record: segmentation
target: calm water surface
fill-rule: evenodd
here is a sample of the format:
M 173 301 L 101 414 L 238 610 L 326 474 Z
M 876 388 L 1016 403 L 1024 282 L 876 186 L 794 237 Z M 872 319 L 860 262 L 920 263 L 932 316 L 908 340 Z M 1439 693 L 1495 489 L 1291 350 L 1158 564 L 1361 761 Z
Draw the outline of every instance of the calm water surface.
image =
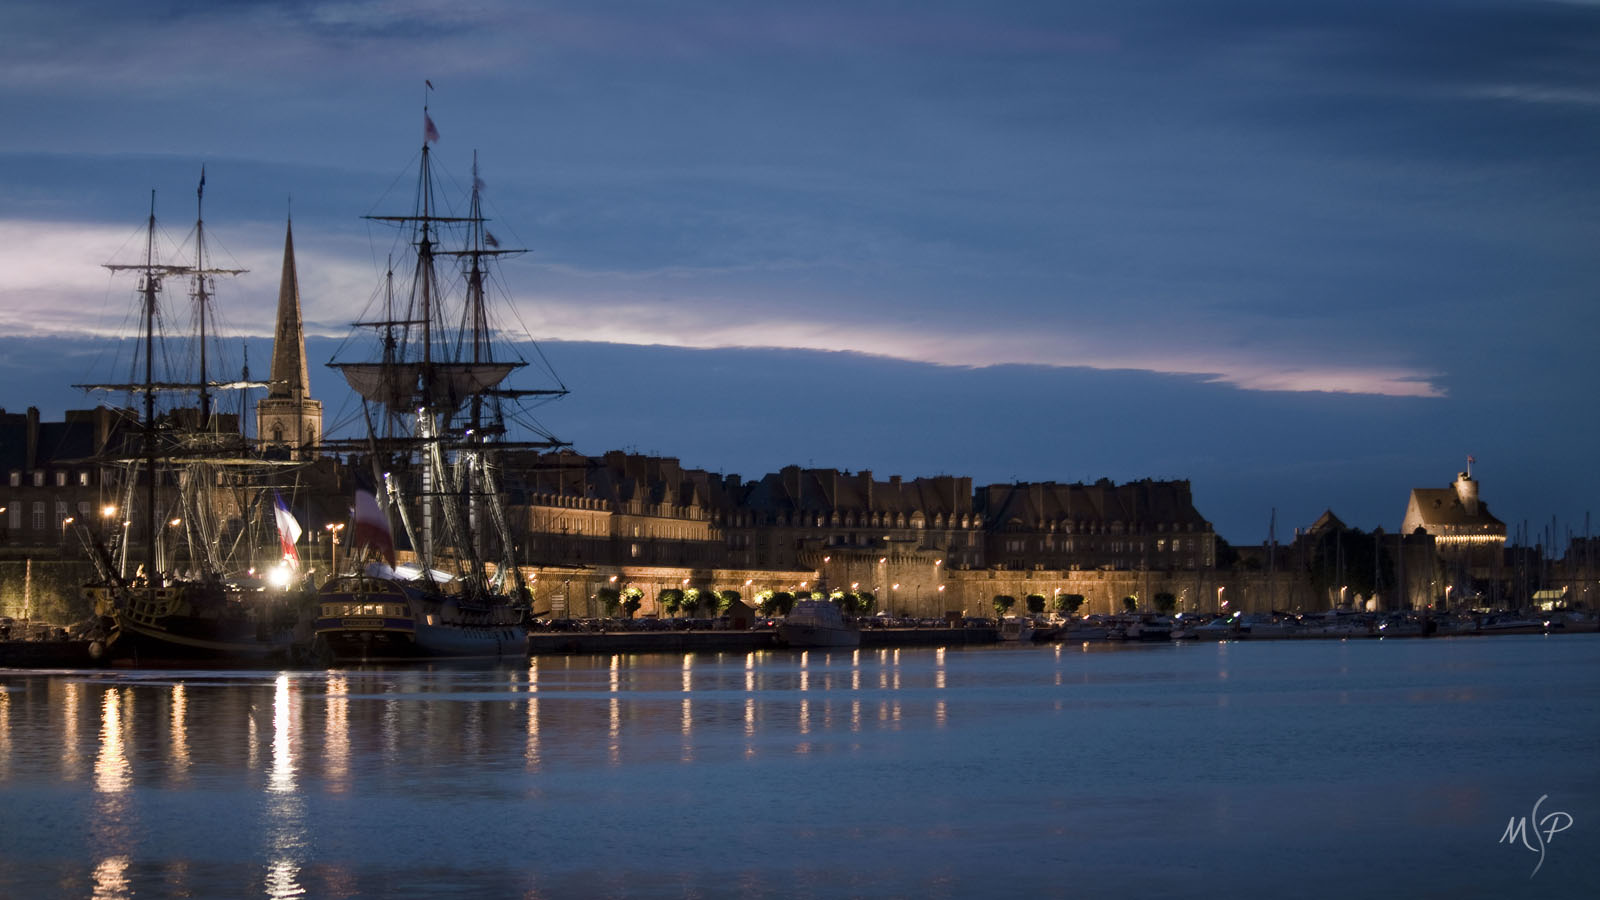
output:
M 1061 896 L 1600 896 L 1600 637 L 1581 635 L 1391 641 L 889 650 L 677 656 L 545 657 L 515 668 L 244 672 L 171 671 L 43 673 L 0 670 L 0 897 L 248 897 Z M 1529 817 L 1542 795 L 1541 817 L 1565 811 L 1572 826 L 1544 840 L 1500 842 L 1512 817 Z

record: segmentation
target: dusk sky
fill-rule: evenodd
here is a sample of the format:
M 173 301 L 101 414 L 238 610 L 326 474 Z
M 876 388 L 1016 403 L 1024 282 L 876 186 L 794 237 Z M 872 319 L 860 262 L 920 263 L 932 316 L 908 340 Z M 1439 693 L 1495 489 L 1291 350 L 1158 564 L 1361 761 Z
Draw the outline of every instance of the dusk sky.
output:
M 127 324 L 134 288 L 100 264 L 136 260 L 151 189 L 172 248 L 193 227 L 195 182 L 206 165 L 206 228 L 219 262 L 249 269 L 217 297 L 224 324 L 264 370 L 286 218 L 291 208 L 314 381 L 330 424 L 356 421 L 347 390 L 322 365 L 375 290 L 390 237 L 360 216 L 405 210 L 421 136 L 425 77 L 444 191 L 461 197 L 478 151 L 491 227 L 504 243 L 531 249 L 503 270 L 516 315 L 573 393 L 540 411 L 540 422 L 587 453 L 628 447 L 751 478 L 793 463 L 900 475 L 971 474 L 976 483 L 1189 478 L 1200 510 L 1233 543 L 1261 542 L 1275 509 L 1280 541 L 1330 507 L 1353 526 L 1398 528 L 1411 487 L 1445 487 L 1472 453 L 1485 500 L 1509 526 L 1581 531 L 1600 503 L 1595 347 L 1600 317 L 1600 4 L 1591 0 L 907 2 L 140 2 L 8 2 L 0 47 L 0 407 L 59 413 L 95 402 L 68 388 Z

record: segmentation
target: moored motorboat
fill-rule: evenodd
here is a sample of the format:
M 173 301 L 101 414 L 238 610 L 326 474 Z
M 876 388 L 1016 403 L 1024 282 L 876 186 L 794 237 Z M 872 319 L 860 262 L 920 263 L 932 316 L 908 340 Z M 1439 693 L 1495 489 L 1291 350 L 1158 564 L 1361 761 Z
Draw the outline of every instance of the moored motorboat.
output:
M 830 647 L 858 647 L 861 639 L 860 631 L 845 621 L 835 604 L 825 600 L 805 600 L 797 602 L 793 608 L 777 625 L 777 636 L 782 643 L 795 648 Z
M 1007 616 L 1001 622 L 998 629 L 998 636 L 1001 641 L 1008 642 L 1030 642 L 1034 640 L 1035 630 L 1033 619 L 1015 616 Z

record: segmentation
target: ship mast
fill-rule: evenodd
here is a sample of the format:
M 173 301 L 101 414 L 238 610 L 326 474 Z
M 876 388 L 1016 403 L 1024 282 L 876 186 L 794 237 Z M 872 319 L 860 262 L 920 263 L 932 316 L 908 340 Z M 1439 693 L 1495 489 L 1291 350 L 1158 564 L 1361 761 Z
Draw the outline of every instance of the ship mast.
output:
M 158 387 L 154 368 L 155 322 L 158 312 L 158 296 L 162 279 L 169 275 L 184 275 L 190 271 L 187 267 L 158 264 L 155 258 L 155 191 L 151 190 L 150 212 L 147 219 L 146 250 L 143 263 L 134 264 L 104 264 L 109 271 L 134 271 L 140 274 L 140 312 L 143 335 L 143 380 L 141 384 L 127 385 L 78 385 L 85 389 L 110 389 L 121 388 L 142 392 L 141 453 L 145 468 L 145 503 L 146 539 L 144 568 L 147 585 L 153 588 L 156 583 L 157 564 L 156 485 L 157 477 L 156 468 L 157 452 L 155 410 L 155 394 Z
M 446 215 L 434 196 L 431 144 L 439 139 L 424 102 L 424 135 L 412 212 L 408 215 L 368 215 L 368 219 L 394 223 L 407 230 L 415 257 L 408 307 L 397 317 L 391 290 L 384 290 L 386 308 L 377 321 L 358 321 L 354 325 L 376 328 L 383 347 L 379 362 L 332 362 L 366 403 L 380 405 L 392 422 L 410 421 L 411 438 L 379 439 L 373 428 L 364 449 L 416 453 L 420 492 L 412 501 L 420 515 L 418 540 L 412 542 L 427 577 L 435 550 L 445 551 L 473 595 L 487 589 L 486 569 L 476 533 L 489 531 L 482 519 L 482 496 L 488 498 L 488 508 L 508 562 L 514 558 L 493 473 L 496 460 L 484 457 L 493 438 L 504 432 L 499 399 L 535 393 L 557 395 L 567 391 L 513 391 L 500 388 L 501 381 L 526 362 L 495 359 L 486 293 L 489 259 L 525 251 L 501 249 L 485 228 L 475 157 L 470 207 L 464 216 Z M 436 267 L 440 256 L 459 258 L 465 285 L 459 308 L 445 297 Z M 409 534 L 411 523 L 404 503 L 394 503 Z M 422 347 L 409 340 L 413 327 L 420 333 Z M 535 446 L 562 446 L 552 438 Z

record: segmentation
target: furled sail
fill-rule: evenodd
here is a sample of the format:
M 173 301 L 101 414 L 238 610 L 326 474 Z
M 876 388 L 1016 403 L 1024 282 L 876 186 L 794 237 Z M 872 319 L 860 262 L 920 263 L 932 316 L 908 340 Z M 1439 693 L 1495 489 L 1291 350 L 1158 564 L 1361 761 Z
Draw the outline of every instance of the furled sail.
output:
M 424 406 L 439 410 L 454 410 L 471 397 L 482 395 L 494 389 L 513 371 L 524 364 L 520 362 L 494 362 L 490 363 L 434 363 L 426 365 L 419 363 L 342 363 L 334 364 L 343 374 L 349 386 L 365 399 L 396 410 L 409 410 Z

